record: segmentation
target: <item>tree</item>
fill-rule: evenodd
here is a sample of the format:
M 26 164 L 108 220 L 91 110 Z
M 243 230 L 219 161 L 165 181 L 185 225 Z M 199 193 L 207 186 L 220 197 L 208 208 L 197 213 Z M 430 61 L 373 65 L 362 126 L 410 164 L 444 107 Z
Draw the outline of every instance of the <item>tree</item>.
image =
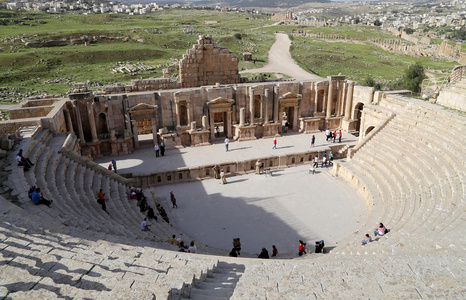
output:
M 428 76 L 426 76 L 424 68 L 421 63 L 417 62 L 415 64 L 411 65 L 406 69 L 403 77 L 402 80 L 406 89 L 410 90 L 417 93 L 421 91 L 421 87 L 422 81 Z
M 404 31 L 406 34 L 410 34 L 414 33 L 414 29 L 410 28 L 405 28 Z
M 242 38 L 242 34 L 240 33 L 235 33 L 234 36 L 235 38 L 241 40 Z
M 356 17 L 354 23 L 355 24 L 359 24 L 360 22 L 360 18 L 358 17 Z
M 377 26 L 381 26 L 382 24 L 382 22 L 378 19 L 374 21 L 374 25 Z

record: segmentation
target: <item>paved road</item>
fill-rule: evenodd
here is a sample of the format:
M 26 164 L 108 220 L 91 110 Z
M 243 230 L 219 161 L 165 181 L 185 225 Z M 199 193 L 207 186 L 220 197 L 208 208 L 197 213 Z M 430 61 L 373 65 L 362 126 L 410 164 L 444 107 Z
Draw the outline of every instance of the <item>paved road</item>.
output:
M 267 65 L 261 68 L 255 69 L 251 69 L 242 71 L 239 73 L 282 73 L 287 75 L 298 80 L 310 80 L 323 79 L 316 75 L 309 73 L 300 67 L 291 57 L 289 50 L 291 45 L 291 41 L 287 34 L 277 33 L 275 42 L 272 46 L 269 52 L 269 61 Z

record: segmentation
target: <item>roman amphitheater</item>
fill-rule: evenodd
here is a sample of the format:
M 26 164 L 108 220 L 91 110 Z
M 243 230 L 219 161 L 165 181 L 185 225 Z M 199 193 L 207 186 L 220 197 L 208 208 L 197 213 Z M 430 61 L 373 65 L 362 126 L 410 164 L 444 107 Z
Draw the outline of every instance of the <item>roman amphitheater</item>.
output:
M 188 50 L 178 64 L 168 67 L 163 78 L 132 81 L 129 85 L 115 84 L 94 92 L 84 84 L 77 84 L 67 98 L 46 97 L 28 100 L 10 111 L 10 119 L 0 123 L 2 149 L 7 149 L 1 175 L 1 238 L 0 297 L 4 299 L 349 299 L 465 299 L 465 251 L 466 139 L 463 134 L 466 128 L 466 67 L 452 69 L 450 85 L 442 90 L 434 102 L 412 98 L 406 91 L 380 92 L 348 80 L 342 74 L 323 78 L 303 78 L 271 81 L 247 82 L 238 71 L 238 58 L 216 44 L 210 36 L 200 36 L 198 43 Z M 152 206 L 158 203 L 168 206 L 166 189 L 183 190 L 188 184 L 214 182 L 212 168 L 215 163 L 225 170 L 229 183 L 242 198 L 241 179 L 267 177 L 252 175 L 258 157 L 277 183 L 286 178 L 316 182 L 327 180 L 350 195 L 347 199 L 362 214 L 346 228 L 336 227 L 323 215 L 322 226 L 341 233 L 337 239 L 326 239 L 325 253 L 281 256 L 267 260 L 257 259 L 254 251 L 246 251 L 239 257 L 228 257 L 233 236 L 225 235 L 229 248 L 206 241 L 177 227 L 176 212 L 170 213 L 171 222 L 152 220 L 150 231 L 140 231 L 140 225 L 144 215 L 129 197 L 129 187 L 143 188 Z M 182 253 L 168 239 L 174 234 L 188 242 L 195 238 L 200 254 Z M 40 187 L 45 198 L 55 200 L 51 206 L 33 205 L 27 193 L 32 185 Z M 314 176 L 308 170 L 316 155 L 320 161 L 331 152 L 336 156 L 332 168 L 319 168 Z M 360 245 L 365 233 L 372 233 L 381 221 L 391 232 L 364 246 Z M 17 166 L 15 156 L 19 149 L 35 164 L 28 172 Z M 323 131 L 343 131 L 343 142 L 326 143 Z M 165 143 L 167 155 L 154 163 L 153 144 Z M 106 193 L 108 214 L 103 213 L 95 198 L 100 188 Z M 247 250 L 247 236 L 262 235 L 243 222 L 242 242 Z M 306 191 L 306 182 L 283 187 L 283 202 L 289 201 L 287 191 L 298 185 Z M 119 162 L 118 174 L 104 167 L 113 157 Z M 192 158 L 168 162 L 176 151 Z M 227 156 L 223 143 L 228 136 L 233 151 Z M 286 148 L 271 150 L 273 136 Z M 176 68 L 180 78 L 175 81 L 168 76 Z M 199 217 L 215 226 L 213 215 Z M 308 147 L 312 134 L 317 137 L 316 147 Z M 179 211 L 183 210 L 182 197 L 178 197 Z M 298 139 L 305 140 L 306 146 L 299 147 Z M 291 227 L 287 230 L 298 235 L 298 230 Z M 129 165 L 136 161 L 141 170 Z M 259 180 L 256 189 L 263 189 Z

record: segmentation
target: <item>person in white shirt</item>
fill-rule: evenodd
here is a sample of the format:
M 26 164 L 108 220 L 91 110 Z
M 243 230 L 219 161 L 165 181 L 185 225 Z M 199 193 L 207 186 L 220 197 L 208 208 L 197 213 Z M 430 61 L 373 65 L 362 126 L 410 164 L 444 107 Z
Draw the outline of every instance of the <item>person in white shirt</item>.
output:
M 225 144 L 226 151 L 228 151 L 229 143 L 229 139 L 227 138 L 224 140 Z
M 191 253 L 197 253 L 197 248 L 194 243 L 194 241 L 191 241 L 190 246 L 188 249 L 188 252 Z
M 140 227 L 142 231 L 148 231 L 150 226 L 152 225 L 148 225 L 146 222 L 147 220 L 145 217 L 144 220 L 142 222 Z

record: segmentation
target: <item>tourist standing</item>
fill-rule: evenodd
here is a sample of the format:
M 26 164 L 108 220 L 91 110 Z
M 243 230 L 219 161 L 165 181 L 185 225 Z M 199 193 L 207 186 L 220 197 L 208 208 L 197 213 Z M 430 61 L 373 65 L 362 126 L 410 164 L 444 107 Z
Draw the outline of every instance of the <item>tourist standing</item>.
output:
M 225 184 L 227 183 L 225 175 L 223 168 L 220 173 L 221 184 Z
M 165 145 L 163 141 L 162 141 L 160 145 L 160 153 L 163 158 L 165 151 Z
M 333 133 L 333 143 L 335 143 L 337 134 L 336 129 Z
M 262 165 L 261 161 L 259 160 L 261 159 L 258 159 L 255 165 L 255 174 L 260 174 L 260 169 Z
M 224 140 L 226 151 L 230 150 L 228 149 L 229 147 L 229 141 L 228 137 Z
M 277 147 L 277 141 L 276 137 L 274 137 L 273 144 L 274 144 L 272 149 L 276 149 Z
M 216 179 L 220 179 L 220 167 L 219 169 L 218 165 L 213 165 L 215 166 L 211 169 L 213 169 L 214 177 Z
M 272 257 L 276 257 L 278 255 L 278 251 L 275 245 L 273 245 L 272 248 L 273 248 L 272 253 Z
M 342 133 L 340 129 L 339 131 L 339 143 L 341 143 L 342 135 Z
M 331 133 L 329 129 L 328 128 L 325 132 L 326 137 L 326 141 L 328 142 L 330 138 Z
M 170 199 L 173 206 L 171 207 L 174 208 L 176 208 L 174 207 L 178 208 L 178 206 L 176 202 L 176 199 L 172 191 L 170 193 Z
M 311 143 L 310 147 L 314 147 L 315 141 L 315 136 L 313 135 L 311 139 Z
M 155 143 L 154 148 L 156 157 L 159 157 L 159 147 L 158 143 Z
M 111 164 L 112 162 L 114 172 L 117 173 L 117 164 L 115 159 L 112 159 Z

